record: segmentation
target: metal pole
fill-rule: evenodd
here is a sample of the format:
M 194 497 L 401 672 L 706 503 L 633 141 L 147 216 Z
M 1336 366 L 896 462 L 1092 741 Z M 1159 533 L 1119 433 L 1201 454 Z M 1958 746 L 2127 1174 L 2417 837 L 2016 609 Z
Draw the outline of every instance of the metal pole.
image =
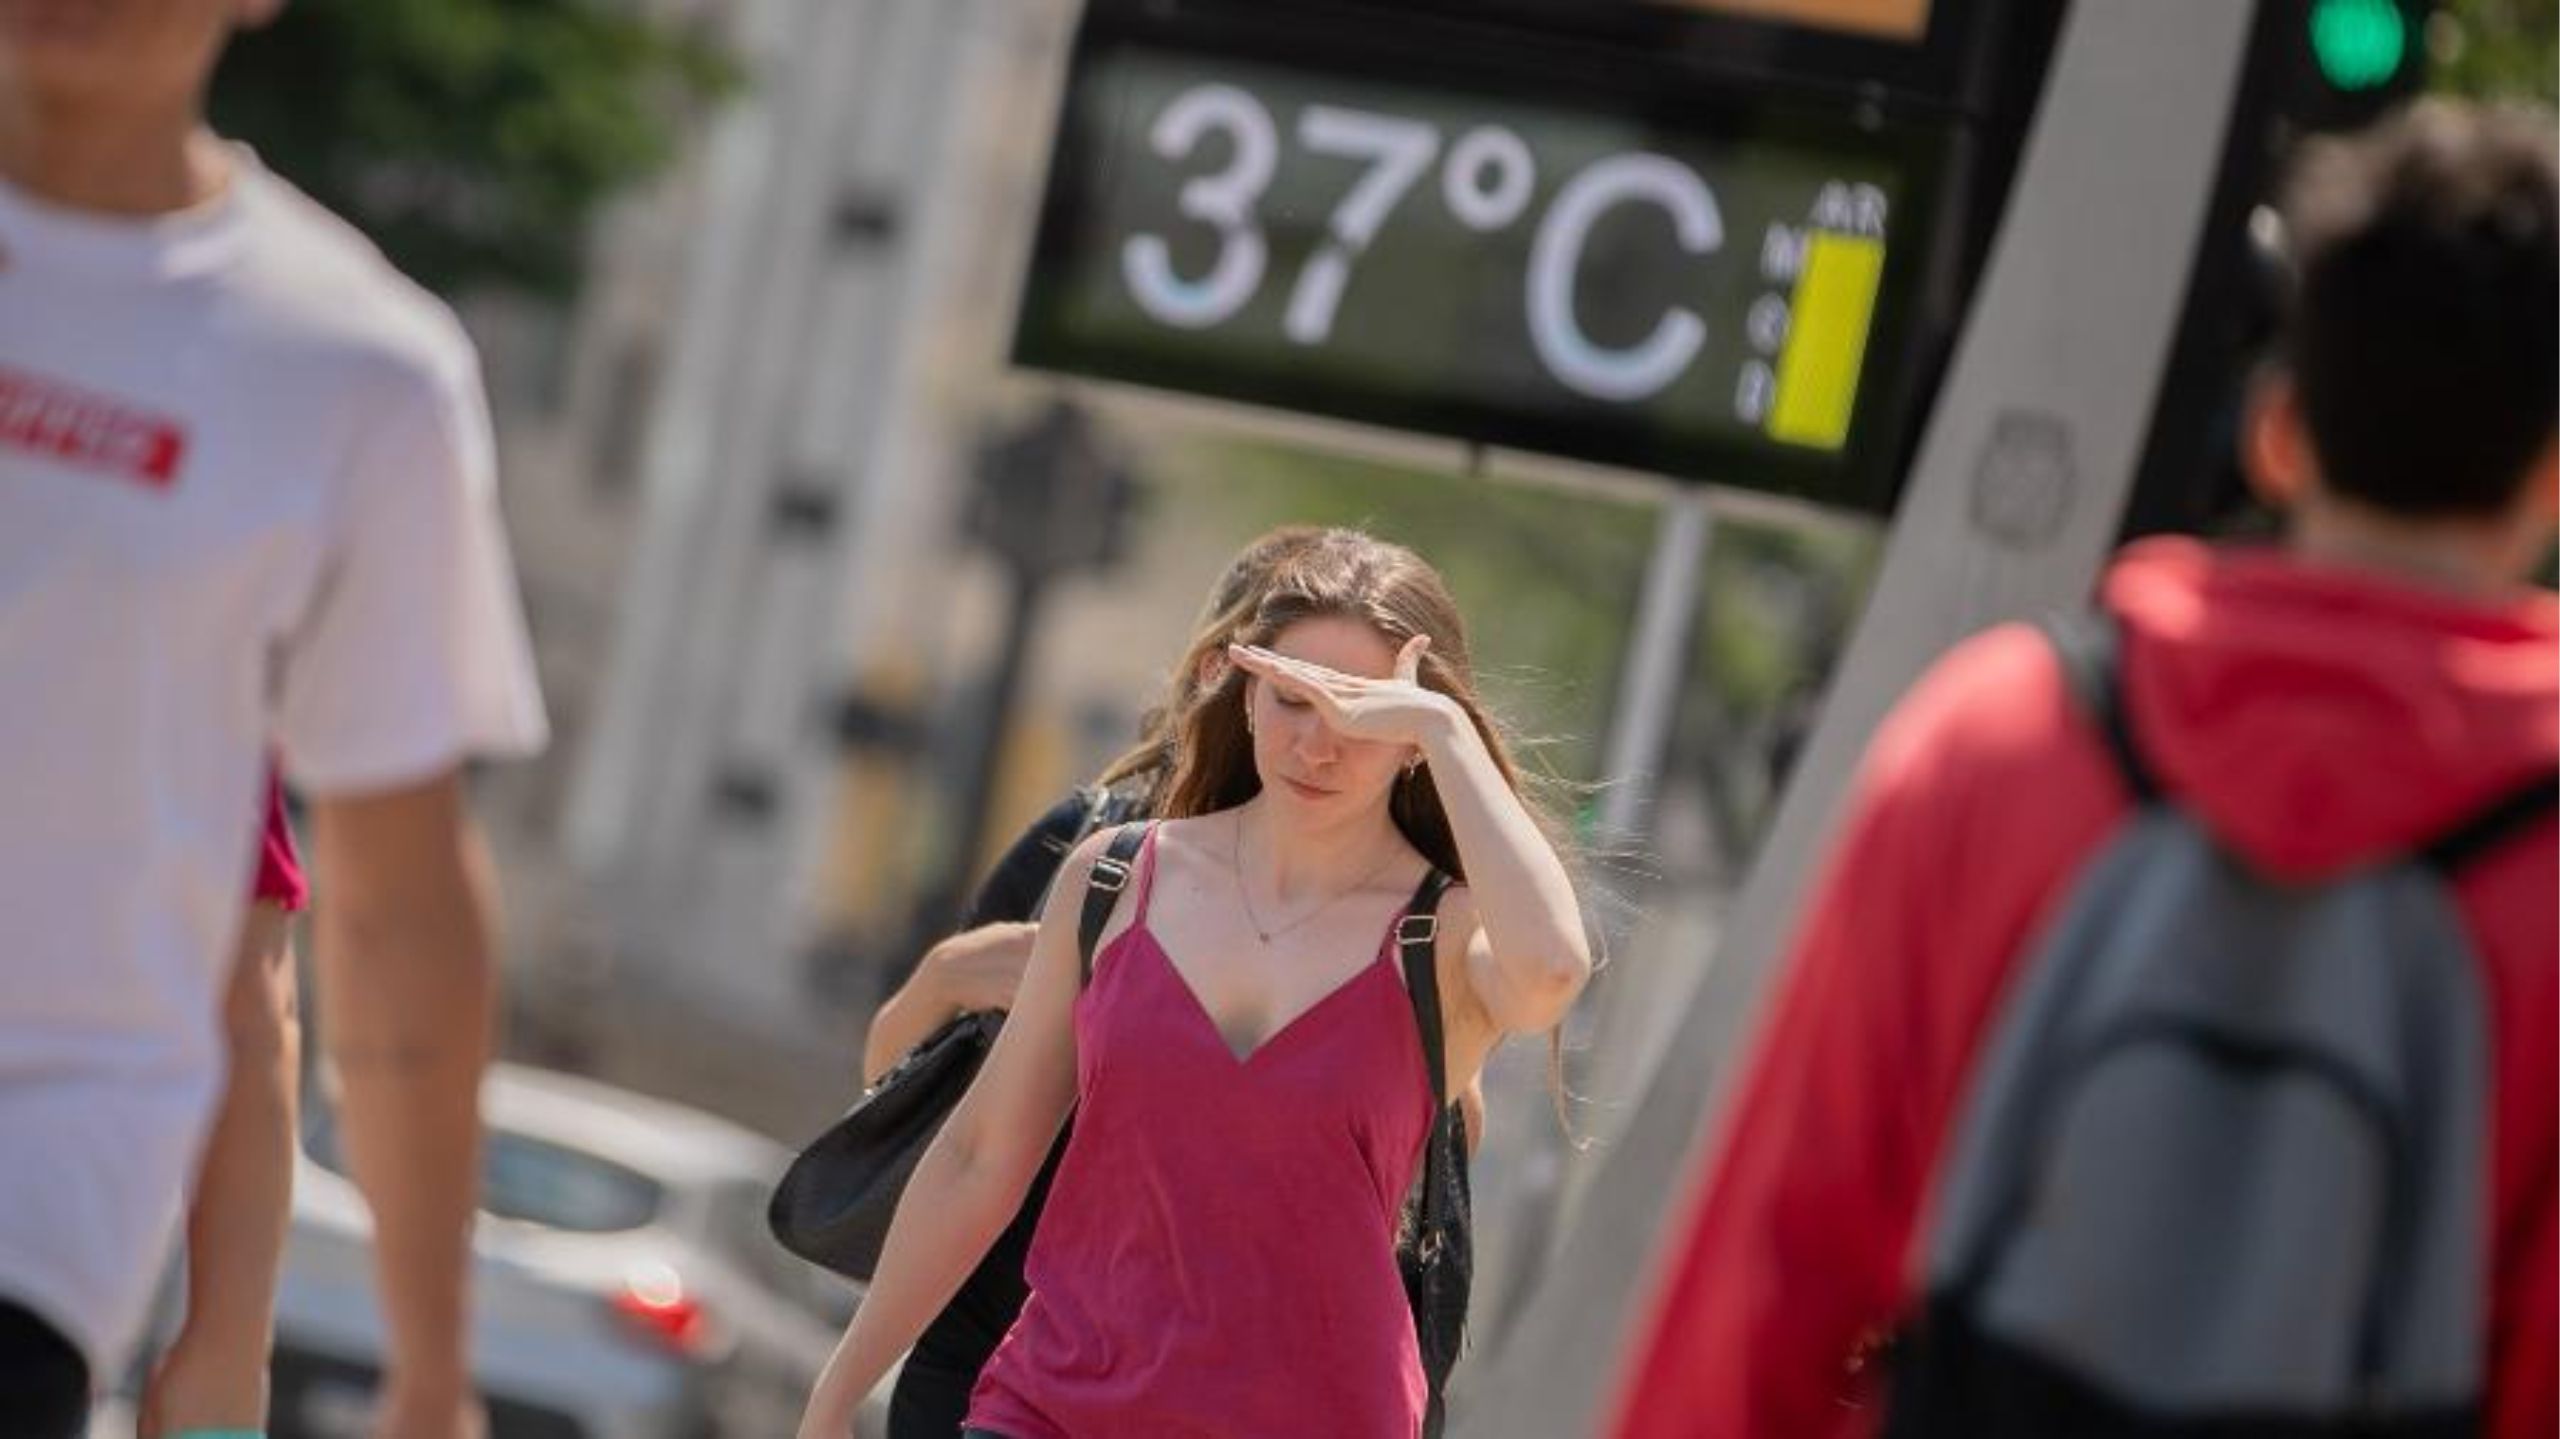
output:
M 1603 783 L 1597 828 L 1609 843 L 1632 839 L 1650 821 L 1649 805 L 1688 670 L 1697 599 L 1713 522 L 1706 492 L 1684 487 L 1662 510 L 1604 754 Z

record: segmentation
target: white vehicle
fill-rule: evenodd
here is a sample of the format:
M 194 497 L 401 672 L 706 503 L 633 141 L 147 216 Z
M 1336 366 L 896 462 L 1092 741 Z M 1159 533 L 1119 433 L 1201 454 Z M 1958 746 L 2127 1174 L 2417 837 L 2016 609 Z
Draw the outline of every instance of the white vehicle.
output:
M 482 1091 L 488 1130 L 481 1215 L 475 1235 L 473 1371 L 490 1410 L 491 1439 L 700 1439 L 788 1434 L 854 1300 L 854 1288 L 779 1250 L 764 1227 L 765 1198 L 789 1155 L 773 1142 L 706 1113 L 560 1075 L 499 1065 Z M 362 1439 L 385 1346 L 371 1269 L 370 1216 L 344 1168 L 323 1108 L 299 1168 L 279 1298 L 270 1433 L 277 1439 Z M 864 1433 L 882 1433 L 876 1413 L 866 1413 Z

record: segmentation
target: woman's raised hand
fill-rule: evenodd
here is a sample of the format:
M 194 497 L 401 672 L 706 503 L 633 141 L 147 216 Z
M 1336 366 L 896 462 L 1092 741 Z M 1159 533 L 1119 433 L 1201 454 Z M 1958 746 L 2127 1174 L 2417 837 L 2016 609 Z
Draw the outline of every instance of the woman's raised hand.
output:
M 1281 686 L 1284 694 L 1313 703 L 1326 724 L 1343 737 L 1358 740 L 1422 745 L 1461 713 L 1454 701 L 1419 684 L 1419 666 L 1430 641 L 1427 635 L 1416 634 L 1399 649 L 1391 677 L 1374 679 L 1353 675 L 1255 646 L 1230 644 L 1227 655 L 1239 668 Z

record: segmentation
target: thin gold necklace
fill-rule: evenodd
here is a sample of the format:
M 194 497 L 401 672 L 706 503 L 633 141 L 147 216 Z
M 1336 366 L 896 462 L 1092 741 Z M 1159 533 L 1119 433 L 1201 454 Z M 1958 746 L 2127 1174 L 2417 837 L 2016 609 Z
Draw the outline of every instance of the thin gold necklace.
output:
M 1239 814 L 1237 825 L 1237 837 L 1230 852 L 1240 899 L 1249 925 L 1266 948 L 1277 938 L 1305 925 L 1351 895 L 1366 889 L 1393 866 L 1399 857 L 1391 848 L 1385 860 L 1350 886 L 1336 893 L 1302 915 L 1276 927 L 1266 928 L 1254 909 L 1242 867 L 1241 853 L 1244 836 L 1244 822 Z

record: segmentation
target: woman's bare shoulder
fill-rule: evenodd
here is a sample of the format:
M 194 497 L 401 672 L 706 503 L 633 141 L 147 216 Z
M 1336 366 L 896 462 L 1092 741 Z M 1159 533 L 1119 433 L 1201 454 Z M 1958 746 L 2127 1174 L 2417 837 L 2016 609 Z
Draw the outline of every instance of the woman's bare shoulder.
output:
M 1157 860 L 1160 867 L 1169 860 L 1179 863 L 1212 860 L 1222 866 L 1228 863 L 1235 836 L 1234 816 L 1229 812 L 1221 811 L 1203 815 L 1155 821 Z

